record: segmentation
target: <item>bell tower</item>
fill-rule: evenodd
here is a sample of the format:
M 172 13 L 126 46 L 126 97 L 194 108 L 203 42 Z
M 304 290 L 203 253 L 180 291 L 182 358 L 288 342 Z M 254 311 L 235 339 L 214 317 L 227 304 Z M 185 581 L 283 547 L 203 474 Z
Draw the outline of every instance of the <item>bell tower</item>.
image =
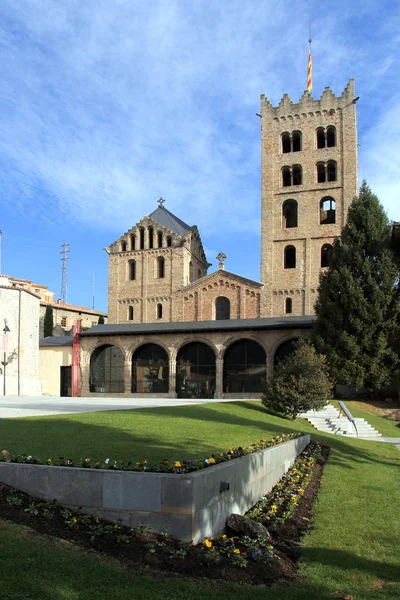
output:
M 357 148 L 356 103 L 354 80 L 350 80 L 342 95 L 337 98 L 328 86 L 319 100 L 314 100 L 307 90 L 296 105 L 286 93 L 277 107 L 273 107 L 265 96 L 261 96 L 262 219 L 261 230 L 261 281 L 264 285 L 261 313 L 261 317 L 275 317 L 287 315 L 313 315 L 318 290 L 320 273 L 329 265 L 330 251 L 335 238 L 339 236 L 346 221 L 349 205 L 358 192 L 357 173 L 358 169 Z

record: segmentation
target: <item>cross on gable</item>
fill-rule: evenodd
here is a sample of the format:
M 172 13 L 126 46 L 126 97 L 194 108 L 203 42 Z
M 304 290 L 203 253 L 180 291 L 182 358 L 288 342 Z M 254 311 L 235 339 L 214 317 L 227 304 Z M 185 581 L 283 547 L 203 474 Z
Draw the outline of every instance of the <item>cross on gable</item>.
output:
M 160 207 L 162 208 L 164 203 L 165 203 L 165 198 L 164 200 L 161 196 L 158 201 L 157 201 Z

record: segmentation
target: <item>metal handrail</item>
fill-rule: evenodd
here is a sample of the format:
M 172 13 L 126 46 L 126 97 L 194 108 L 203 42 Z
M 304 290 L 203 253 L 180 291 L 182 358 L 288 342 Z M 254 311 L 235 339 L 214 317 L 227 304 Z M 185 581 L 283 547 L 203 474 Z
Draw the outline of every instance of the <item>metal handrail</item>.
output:
M 354 418 L 348 409 L 342 401 L 339 401 L 338 403 L 339 407 L 343 412 L 343 413 L 353 425 L 355 429 L 357 435 L 357 439 L 359 437 L 357 427 L 355 423 L 355 419 Z

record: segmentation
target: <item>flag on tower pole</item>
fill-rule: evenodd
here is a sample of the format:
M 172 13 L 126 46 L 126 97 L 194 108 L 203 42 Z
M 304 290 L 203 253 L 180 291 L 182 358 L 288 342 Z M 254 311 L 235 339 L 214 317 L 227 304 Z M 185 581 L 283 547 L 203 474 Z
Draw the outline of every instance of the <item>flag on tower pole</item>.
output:
M 307 89 L 308 93 L 311 94 L 312 92 L 312 62 L 311 41 L 311 37 L 309 40 L 308 66 Z

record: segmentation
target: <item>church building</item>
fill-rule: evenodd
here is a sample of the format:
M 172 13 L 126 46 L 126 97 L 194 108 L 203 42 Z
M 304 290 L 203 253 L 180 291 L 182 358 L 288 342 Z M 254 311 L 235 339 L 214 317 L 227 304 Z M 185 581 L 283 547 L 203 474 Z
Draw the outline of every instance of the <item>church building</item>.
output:
M 106 249 L 109 256 L 108 302 L 108 324 L 98 326 L 80 334 L 80 395 L 179 397 L 259 397 L 275 364 L 287 354 L 300 336 L 308 335 L 315 317 L 314 312 L 320 275 L 328 266 L 332 244 L 343 228 L 351 201 L 357 194 L 357 136 L 354 81 L 350 80 L 342 95 L 337 98 L 328 87 L 317 101 L 306 91 L 297 105 L 285 94 L 277 108 L 261 95 L 261 268 L 260 283 L 226 270 L 224 253 L 218 254 L 219 268 L 208 275 L 209 266 L 198 229 L 185 223 L 166 208 L 161 197 L 156 209 L 130 228 Z

